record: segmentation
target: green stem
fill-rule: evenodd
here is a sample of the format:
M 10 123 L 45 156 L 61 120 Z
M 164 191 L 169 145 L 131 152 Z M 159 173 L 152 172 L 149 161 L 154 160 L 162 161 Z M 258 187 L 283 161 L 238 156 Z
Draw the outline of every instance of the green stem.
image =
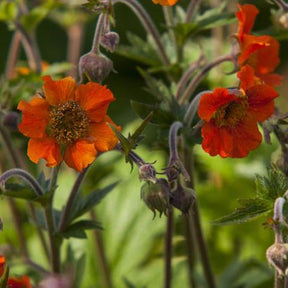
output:
M 113 286 L 108 263 L 107 261 L 103 239 L 100 231 L 96 229 L 94 229 L 93 233 L 95 242 L 95 246 L 99 262 L 100 270 L 100 274 L 103 281 L 103 287 L 106 288 L 112 288 Z M 90 212 L 90 216 L 93 221 L 96 221 L 96 214 L 95 210 L 91 210 Z
M 190 228 L 190 232 L 195 231 L 195 239 L 201 259 L 203 269 L 208 288 L 215 288 L 216 286 L 210 262 L 209 260 L 207 248 L 202 230 L 199 212 L 198 207 L 197 199 L 195 198 L 193 209 L 193 213 L 187 216 L 192 218 L 190 224 L 194 226 Z M 194 188 L 193 167 L 193 162 L 192 151 L 184 145 L 184 163 L 185 167 L 190 175 L 191 181 L 189 184 L 190 188 Z M 191 253 L 191 251 L 188 252 Z
M 190 2 L 187 8 L 186 17 L 185 21 L 186 23 L 190 23 L 194 15 L 198 5 L 200 4 L 200 0 L 190 0 Z
M 173 209 L 172 207 L 168 209 L 166 226 L 165 243 L 165 255 L 164 280 L 164 288 L 170 288 L 172 284 L 171 282 L 172 278 L 172 251 L 173 245 L 172 247 L 173 231 Z

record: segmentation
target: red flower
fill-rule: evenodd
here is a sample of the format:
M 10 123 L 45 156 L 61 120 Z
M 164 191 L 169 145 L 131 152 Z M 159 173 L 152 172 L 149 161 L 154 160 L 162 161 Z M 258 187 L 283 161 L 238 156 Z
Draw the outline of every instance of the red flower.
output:
M 198 114 L 200 118 L 204 120 L 202 128 L 202 135 L 203 139 L 202 146 L 204 150 L 212 156 L 219 155 L 222 157 L 228 157 L 239 158 L 244 157 L 252 150 L 256 149 L 261 142 L 262 137 L 258 129 L 257 123 L 265 120 L 273 114 L 274 110 L 273 98 L 277 97 L 277 92 L 271 87 L 267 85 L 256 85 L 251 83 L 242 84 L 242 90 L 230 90 L 223 88 L 217 88 L 211 93 L 206 93 L 200 98 Z
M 17 278 L 9 278 L 7 284 L 7 288 L 32 288 L 30 281 L 28 277 L 24 275 L 24 276 Z
M 255 70 L 255 74 L 265 83 L 272 86 L 281 85 L 281 76 L 277 74 L 271 74 L 275 69 L 278 65 L 280 61 L 278 54 L 279 54 L 279 45 L 278 41 L 271 37 L 266 35 L 260 36 L 250 35 L 250 33 L 254 24 L 256 16 L 259 12 L 255 5 L 247 4 L 242 6 L 238 4 L 239 10 L 236 14 L 239 22 L 238 36 L 237 36 L 240 47 L 240 53 L 238 57 L 238 62 L 241 67 L 247 64 L 251 66 Z
M 33 97 L 30 102 L 21 100 L 17 108 L 23 112 L 22 121 L 19 125 L 19 129 L 25 136 L 30 137 L 27 154 L 32 162 L 38 163 L 41 157 L 47 161 L 47 166 L 52 167 L 58 165 L 63 159 L 69 167 L 73 168 L 80 171 L 94 161 L 98 152 L 102 152 L 110 150 L 114 148 L 118 141 L 113 131 L 109 126 L 109 124 L 116 126 L 110 118 L 106 115 L 109 104 L 115 100 L 110 90 L 100 84 L 90 82 L 86 84 L 77 85 L 74 79 L 70 77 L 55 81 L 52 80 L 50 76 L 43 76 L 43 82 L 44 97 Z

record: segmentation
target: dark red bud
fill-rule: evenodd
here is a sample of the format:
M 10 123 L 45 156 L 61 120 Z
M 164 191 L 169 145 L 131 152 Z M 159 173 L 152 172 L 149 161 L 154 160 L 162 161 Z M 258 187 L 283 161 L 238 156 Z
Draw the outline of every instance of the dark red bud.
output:
M 110 31 L 101 36 L 101 46 L 102 46 L 106 49 L 111 52 L 114 52 L 116 47 L 119 42 L 119 35 L 115 32 Z
M 139 178 L 140 180 L 149 181 L 155 183 L 156 183 L 158 179 L 156 179 L 156 172 L 154 166 L 152 164 L 146 163 L 148 164 L 144 164 L 139 167 Z
M 283 276 L 287 276 L 288 268 L 288 244 L 277 243 L 272 245 L 267 249 L 266 254 L 267 259 L 270 264 L 277 270 L 279 274 Z

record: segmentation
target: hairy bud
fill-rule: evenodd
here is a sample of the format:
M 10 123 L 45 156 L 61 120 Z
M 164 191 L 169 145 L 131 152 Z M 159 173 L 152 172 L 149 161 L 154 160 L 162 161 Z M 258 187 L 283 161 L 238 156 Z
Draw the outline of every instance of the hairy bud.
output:
M 280 275 L 284 276 L 288 276 L 288 244 L 285 244 L 277 243 L 272 245 L 268 248 L 266 252 L 266 256 L 268 261 L 277 271 Z
M 154 166 L 152 164 L 146 163 L 148 164 L 144 164 L 139 167 L 139 178 L 141 182 L 141 180 L 148 181 L 149 181 L 155 184 L 156 183 L 158 179 L 156 179 L 156 172 Z
M 110 59 L 103 55 L 99 55 L 92 52 L 88 52 L 90 53 L 85 54 L 80 58 L 79 65 L 79 72 L 82 78 L 86 75 L 87 78 L 92 81 L 100 83 L 108 76 L 113 69 L 113 63 Z
M 190 188 L 182 186 L 182 185 L 179 181 L 175 181 L 173 186 L 175 186 L 171 189 L 170 198 L 170 204 L 181 211 L 182 211 L 182 213 L 186 215 L 189 214 L 189 211 L 196 198 L 196 195 L 194 190 Z
M 43 280 L 41 282 L 38 287 L 39 288 L 52 288 L 50 287 L 57 288 L 72 288 L 73 286 L 73 277 L 72 279 L 70 275 L 68 278 L 68 275 L 53 275 L 49 276 Z
M 106 33 L 101 36 L 101 46 L 102 46 L 109 51 L 113 53 L 114 52 L 116 47 L 119 42 L 119 37 L 118 33 L 110 31 Z
M 169 195 L 170 189 L 167 181 L 166 180 L 161 178 L 162 179 L 157 179 L 157 183 L 146 182 L 141 188 L 141 197 L 149 209 L 151 209 L 154 214 L 154 219 L 156 215 L 157 210 L 160 214 L 160 218 L 162 214 L 162 213 L 167 214 L 167 211 L 169 207 Z

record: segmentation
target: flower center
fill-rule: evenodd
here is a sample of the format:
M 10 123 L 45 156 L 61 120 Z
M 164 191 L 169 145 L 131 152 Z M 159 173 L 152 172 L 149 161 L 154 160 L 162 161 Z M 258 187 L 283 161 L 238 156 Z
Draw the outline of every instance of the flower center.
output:
M 88 134 L 89 123 L 89 119 L 85 111 L 79 106 L 77 102 L 73 101 L 68 101 L 67 103 L 60 104 L 53 108 L 50 112 L 50 120 L 48 126 L 48 134 L 55 138 L 59 144 L 65 144 L 63 145 L 71 144 L 75 141 L 81 138 L 85 138 Z
M 216 113 L 214 117 L 215 117 L 215 123 L 217 127 L 221 127 L 223 126 L 230 127 L 234 127 L 246 116 L 247 108 L 248 104 L 246 98 L 241 98 L 243 99 L 238 99 L 234 101 L 233 101 L 227 105 L 219 108 Z

